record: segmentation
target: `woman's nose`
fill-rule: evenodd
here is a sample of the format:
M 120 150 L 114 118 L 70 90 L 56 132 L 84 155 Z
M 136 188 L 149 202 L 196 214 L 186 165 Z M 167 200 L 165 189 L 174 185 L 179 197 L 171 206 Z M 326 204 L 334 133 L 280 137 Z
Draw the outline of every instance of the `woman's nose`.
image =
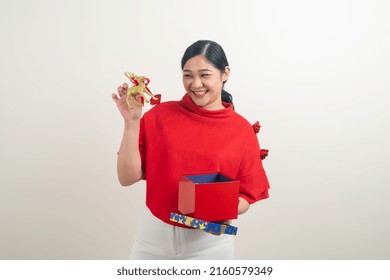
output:
M 201 79 L 197 78 L 195 78 L 193 82 L 193 87 L 196 88 L 201 88 L 203 85 Z

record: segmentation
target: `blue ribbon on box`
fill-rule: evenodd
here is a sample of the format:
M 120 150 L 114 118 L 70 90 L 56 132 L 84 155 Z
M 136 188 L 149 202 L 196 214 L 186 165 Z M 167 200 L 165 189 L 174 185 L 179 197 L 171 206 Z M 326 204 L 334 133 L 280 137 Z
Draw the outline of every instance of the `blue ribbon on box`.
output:
M 170 216 L 170 220 L 177 223 L 198 229 L 202 230 L 209 233 L 217 235 L 223 234 L 236 235 L 237 233 L 238 228 L 233 226 L 217 223 L 209 222 L 191 217 L 175 213 L 172 212 Z

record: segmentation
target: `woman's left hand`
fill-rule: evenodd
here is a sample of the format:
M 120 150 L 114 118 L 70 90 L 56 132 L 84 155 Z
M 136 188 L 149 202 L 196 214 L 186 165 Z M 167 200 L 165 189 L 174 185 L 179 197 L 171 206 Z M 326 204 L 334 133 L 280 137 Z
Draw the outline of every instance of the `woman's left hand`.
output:
M 244 213 L 249 210 L 250 205 L 247 200 L 241 197 L 239 197 L 238 209 L 238 213 L 239 215 Z
M 238 213 L 239 215 L 244 213 L 249 209 L 250 205 L 244 198 L 240 197 L 239 196 L 238 203 Z M 225 225 L 229 225 L 231 224 L 233 220 L 225 220 L 221 221 L 216 222 L 218 223 L 225 224 Z

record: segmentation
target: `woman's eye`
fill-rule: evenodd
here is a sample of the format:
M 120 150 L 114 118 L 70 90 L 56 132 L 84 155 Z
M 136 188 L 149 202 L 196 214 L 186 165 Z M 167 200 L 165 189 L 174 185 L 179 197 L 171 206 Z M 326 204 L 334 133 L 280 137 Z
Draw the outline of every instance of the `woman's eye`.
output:
M 184 75 L 184 78 L 191 78 L 191 76 L 189 75 Z

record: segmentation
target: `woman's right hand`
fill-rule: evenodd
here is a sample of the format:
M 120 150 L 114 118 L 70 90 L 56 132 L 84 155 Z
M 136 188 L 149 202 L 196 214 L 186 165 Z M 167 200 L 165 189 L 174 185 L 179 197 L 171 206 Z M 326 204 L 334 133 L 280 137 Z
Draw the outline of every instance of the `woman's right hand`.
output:
M 129 99 L 132 109 L 129 109 L 129 108 L 126 101 L 127 95 L 128 84 L 124 83 L 123 85 L 118 87 L 117 91 L 118 93 L 114 93 L 113 92 L 112 97 L 125 121 L 138 121 L 141 119 L 142 115 L 142 106 L 140 106 L 133 101 L 132 98 Z M 137 101 L 141 102 L 141 95 L 136 95 Z

